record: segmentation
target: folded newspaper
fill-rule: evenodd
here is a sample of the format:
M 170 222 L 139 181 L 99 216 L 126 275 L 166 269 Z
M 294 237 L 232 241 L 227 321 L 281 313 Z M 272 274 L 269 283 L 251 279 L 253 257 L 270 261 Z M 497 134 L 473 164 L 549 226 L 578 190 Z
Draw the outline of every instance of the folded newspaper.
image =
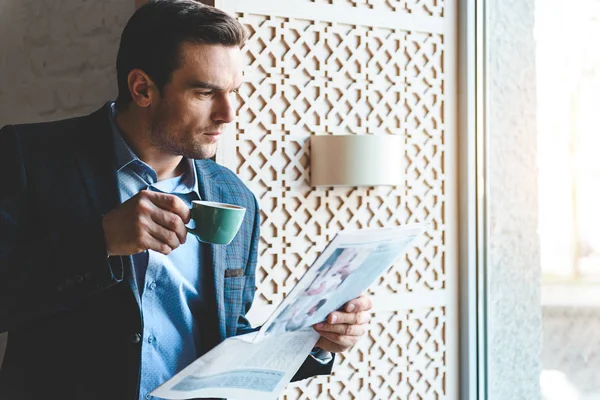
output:
M 403 255 L 410 245 L 428 229 L 430 223 L 418 223 L 389 228 L 374 228 L 339 232 L 327 246 L 282 302 L 257 332 L 229 338 L 195 361 L 152 392 L 153 396 L 168 399 L 215 398 L 262 400 L 277 399 L 312 350 L 319 338 L 319 334 L 311 326 L 325 320 L 328 314 L 338 309 L 351 300 L 359 296 Z

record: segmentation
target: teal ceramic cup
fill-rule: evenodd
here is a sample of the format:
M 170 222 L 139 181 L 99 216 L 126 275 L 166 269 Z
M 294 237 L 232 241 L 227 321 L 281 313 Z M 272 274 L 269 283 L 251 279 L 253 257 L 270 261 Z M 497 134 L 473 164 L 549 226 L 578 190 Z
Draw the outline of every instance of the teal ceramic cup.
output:
M 191 216 L 193 227 L 188 227 L 188 232 L 194 235 L 202 242 L 213 244 L 226 245 L 230 243 L 236 235 L 243 221 L 246 209 L 239 206 L 229 204 L 197 200 L 192 200 Z

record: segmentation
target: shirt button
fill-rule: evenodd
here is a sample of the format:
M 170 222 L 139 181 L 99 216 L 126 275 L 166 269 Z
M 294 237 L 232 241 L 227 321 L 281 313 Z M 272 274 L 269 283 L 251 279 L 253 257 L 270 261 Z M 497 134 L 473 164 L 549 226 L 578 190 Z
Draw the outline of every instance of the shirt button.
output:
M 156 342 L 156 339 L 154 335 L 149 335 L 148 339 L 148 343 L 153 344 Z
M 156 282 L 154 281 L 152 282 L 148 285 L 148 287 L 150 290 L 154 290 L 156 287 Z
M 150 399 L 151 397 L 150 393 L 146 393 L 145 395 L 145 399 Z
M 140 342 L 142 338 L 140 333 L 134 333 L 136 334 L 132 334 L 130 339 L 131 341 L 131 343 L 138 343 Z

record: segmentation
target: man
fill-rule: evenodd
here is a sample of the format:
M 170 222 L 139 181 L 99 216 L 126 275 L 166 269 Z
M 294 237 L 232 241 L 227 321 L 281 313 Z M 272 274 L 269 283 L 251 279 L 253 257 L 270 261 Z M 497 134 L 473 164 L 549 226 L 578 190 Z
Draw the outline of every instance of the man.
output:
M 156 0 L 138 8 L 123 31 L 117 59 L 118 99 L 88 116 L 42 124 L 5 126 L 0 132 L 0 332 L 8 332 L 8 347 L 0 374 L 0 398 L 13 400 L 51 398 L 66 400 L 151 398 L 147 393 L 227 337 L 252 331 L 245 315 L 253 302 L 260 216 L 255 197 L 231 171 L 211 161 L 224 126 L 235 119 L 230 98 L 242 83 L 242 51 L 245 33 L 239 22 L 219 10 L 188 0 Z M 323 336 L 293 379 L 300 379 L 331 372 L 333 353 L 348 350 L 364 332 L 371 306 L 369 299 L 361 296 L 314 327 Z M 236 238 L 228 246 L 206 245 L 185 234 L 191 200 L 200 199 L 243 205 L 248 211 Z

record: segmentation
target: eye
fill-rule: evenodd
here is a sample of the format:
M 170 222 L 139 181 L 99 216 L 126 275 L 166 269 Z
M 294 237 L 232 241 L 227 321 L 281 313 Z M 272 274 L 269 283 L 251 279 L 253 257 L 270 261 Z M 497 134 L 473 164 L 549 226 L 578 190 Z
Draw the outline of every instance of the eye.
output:
M 206 92 L 196 92 L 197 96 L 202 97 L 209 97 L 213 95 L 214 93 L 213 91 L 210 91 Z

